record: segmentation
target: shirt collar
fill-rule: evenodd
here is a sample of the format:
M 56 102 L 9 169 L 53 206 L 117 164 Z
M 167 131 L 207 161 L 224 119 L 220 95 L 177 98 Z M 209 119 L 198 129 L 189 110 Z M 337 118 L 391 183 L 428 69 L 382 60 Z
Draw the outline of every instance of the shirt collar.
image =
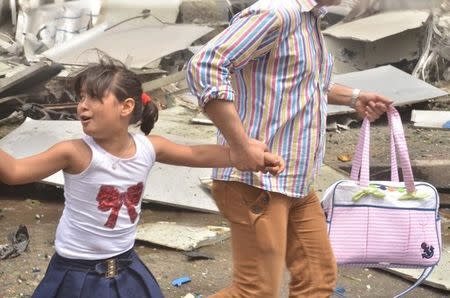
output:
M 316 1 L 312 0 L 296 0 L 296 1 L 301 8 L 301 11 L 304 12 L 310 12 L 314 13 L 317 17 L 321 17 L 325 15 L 328 11 L 325 6 L 319 7 Z
M 313 0 L 296 0 L 296 1 L 299 5 L 301 7 L 301 11 L 304 12 L 309 12 L 313 10 L 313 8 L 317 6 L 317 2 Z

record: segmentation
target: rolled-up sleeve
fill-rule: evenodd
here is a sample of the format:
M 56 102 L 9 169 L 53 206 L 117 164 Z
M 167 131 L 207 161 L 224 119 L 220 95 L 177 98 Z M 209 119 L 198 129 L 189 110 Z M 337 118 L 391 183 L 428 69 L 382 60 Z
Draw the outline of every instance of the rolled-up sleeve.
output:
M 234 101 L 234 92 L 230 80 L 230 74 L 234 71 L 245 65 L 251 60 L 267 54 L 275 45 L 278 37 L 279 27 L 279 19 L 276 11 L 248 11 L 247 13 L 239 15 L 233 20 L 228 28 L 218 35 L 207 44 L 189 61 L 187 69 L 187 80 L 190 90 L 199 100 L 199 104 L 202 108 L 212 99 L 219 99 L 229 101 Z

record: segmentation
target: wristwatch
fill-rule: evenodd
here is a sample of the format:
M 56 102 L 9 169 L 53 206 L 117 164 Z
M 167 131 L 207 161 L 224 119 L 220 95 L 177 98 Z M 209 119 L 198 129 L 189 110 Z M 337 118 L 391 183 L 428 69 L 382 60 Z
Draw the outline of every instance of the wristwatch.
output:
M 352 92 L 350 104 L 349 106 L 354 109 L 355 109 L 356 105 L 356 102 L 361 92 L 361 90 L 356 88 L 352 90 Z

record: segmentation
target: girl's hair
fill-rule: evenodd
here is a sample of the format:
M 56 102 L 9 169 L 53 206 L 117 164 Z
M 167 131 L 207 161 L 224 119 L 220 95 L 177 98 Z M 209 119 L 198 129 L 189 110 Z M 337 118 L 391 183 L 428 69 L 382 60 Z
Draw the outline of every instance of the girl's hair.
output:
M 118 101 L 123 102 L 126 98 L 131 98 L 135 100 L 135 107 L 130 122 L 133 124 L 138 123 L 142 132 L 147 135 L 150 133 L 158 119 L 158 109 L 155 103 L 151 101 L 144 105 L 142 101 L 142 84 L 135 73 L 130 70 L 121 62 L 104 55 L 101 55 L 99 63 L 89 65 L 74 77 L 72 85 L 77 98 L 80 98 L 80 94 L 83 93 L 90 97 L 101 101 L 110 92 L 115 95 Z

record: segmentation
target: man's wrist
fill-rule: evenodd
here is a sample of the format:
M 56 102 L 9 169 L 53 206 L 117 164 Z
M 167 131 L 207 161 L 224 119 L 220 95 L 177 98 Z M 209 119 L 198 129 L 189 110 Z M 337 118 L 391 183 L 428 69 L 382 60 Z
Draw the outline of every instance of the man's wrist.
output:
M 352 94 L 350 100 L 349 106 L 354 109 L 355 109 L 357 100 L 359 98 L 361 91 L 361 90 L 356 88 L 352 90 Z

